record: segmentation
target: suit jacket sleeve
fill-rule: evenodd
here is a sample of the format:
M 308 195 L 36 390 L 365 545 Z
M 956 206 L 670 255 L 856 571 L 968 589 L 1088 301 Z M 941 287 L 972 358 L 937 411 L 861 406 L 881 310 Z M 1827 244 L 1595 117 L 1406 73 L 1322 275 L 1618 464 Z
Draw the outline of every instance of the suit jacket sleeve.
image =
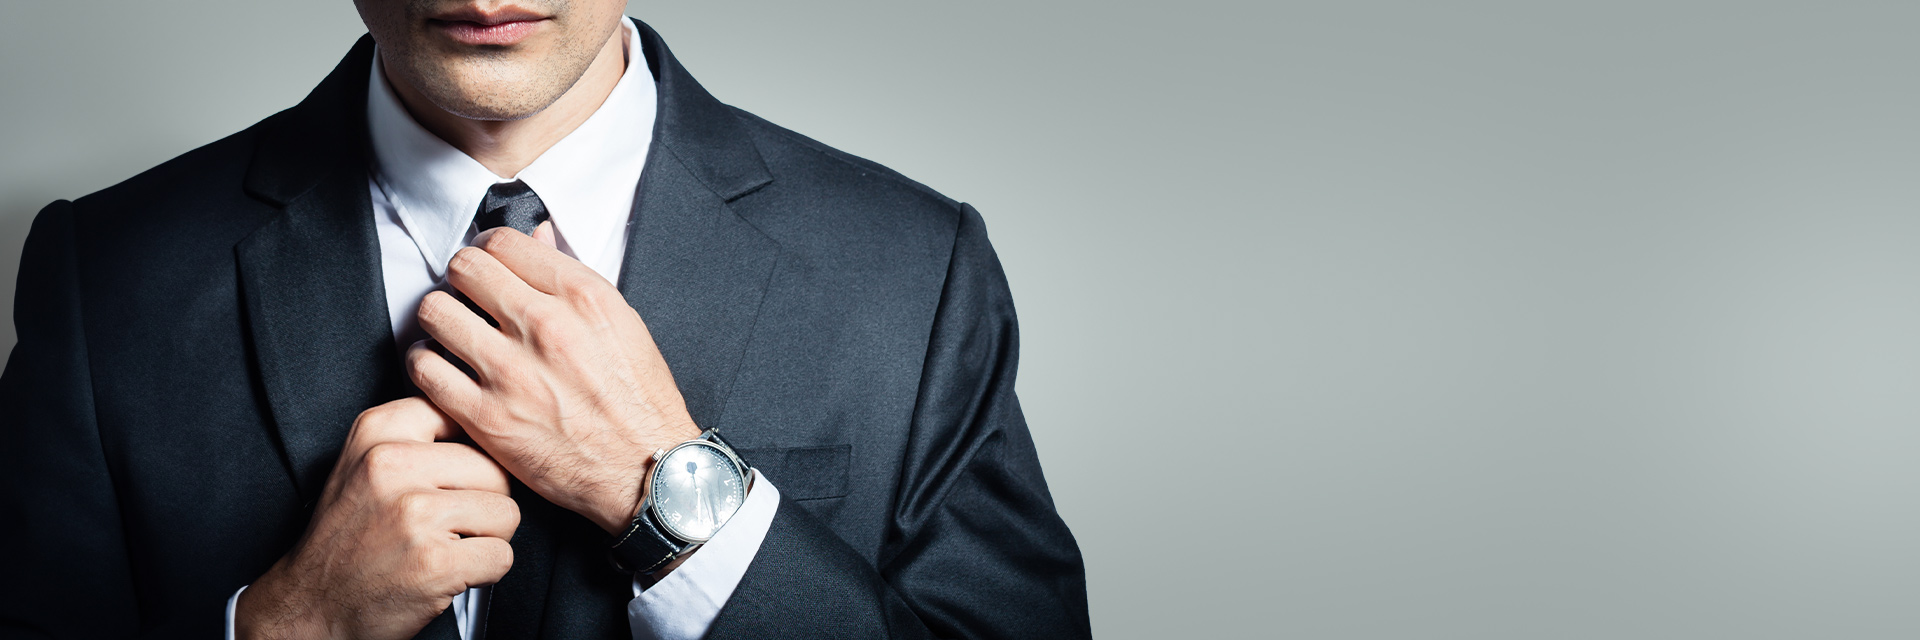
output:
M 1018 347 L 1016 321 L 1006 281 L 977 212 L 964 204 L 940 304 L 933 324 L 896 501 L 876 567 L 800 506 L 784 499 L 753 563 L 711 627 L 709 638 L 788 637 L 1004 637 L 1071 638 L 1089 636 L 1084 570 L 1076 542 L 1055 509 L 1013 390 Z
M 35 220 L 22 254 L 13 310 L 17 339 L 0 380 L 0 513 L 7 524 L 0 527 L 0 547 L 6 555 L 0 563 L 0 634 L 9 637 L 126 637 L 135 632 L 137 610 L 116 498 L 95 420 L 80 301 L 75 222 L 71 203 L 60 201 L 46 207 Z

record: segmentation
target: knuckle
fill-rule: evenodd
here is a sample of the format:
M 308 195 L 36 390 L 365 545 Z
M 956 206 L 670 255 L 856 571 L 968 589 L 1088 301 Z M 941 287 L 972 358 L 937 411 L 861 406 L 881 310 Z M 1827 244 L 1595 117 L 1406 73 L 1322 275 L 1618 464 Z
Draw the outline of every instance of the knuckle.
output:
M 445 316 L 442 308 L 444 292 L 434 291 L 429 293 L 422 299 L 415 316 L 422 324 L 435 325 Z
M 429 398 L 444 398 L 449 388 L 449 382 L 440 375 L 431 373 L 417 365 L 412 369 L 413 373 L 412 378 L 416 386 Z M 421 356 L 423 364 L 425 356 Z
M 370 473 L 377 476 L 391 475 L 403 472 L 408 464 L 406 448 L 394 442 L 380 442 L 374 444 L 367 449 L 363 456 L 364 465 Z
M 509 227 L 505 227 L 497 230 L 486 238 L 483 243 L 485 251 L 492 252 L 497 252 L 509 248 L 515 236 L 520 235 L 518 231 Z M 513 231 L 513 233 L 507 233 L 507 231 Z
M 568 278 L 561 286 L 562 291 L 565 296 L 590 306 L 603 306 L 609 303 L 604 287 L 588 278 L 580 277 Z
M 443 323 L 453 317 L 454 309 L 464 307 L 452 295 L 444 291 L 437 290 L 430 293 L 423 299 L 417 316 L 424 322 L 431 324 Z
M 410 526 L 417 526 L 429 520 L 434 513 L 431 497 L 427 493 L 418 491 L 410 491 L 398 495 L 393 502 L 393 507 L 400 520 Z
M 632 308 L 628 305 L 627 301 L 618 291 L 604 282 L 595 282 L 583 286 L 584 292 L 580 294 L 586 305 L 594 313 L 596 318 L 616 317 L 623 313 L 630 313 Z
M 394 409 L 388 403 L 371 407 L 361 412 L 356 418 L 353 425 L 354 430 L 360 430 L 374 427 L 385 421 Z
M 527 307 L 523 312 L 522 319 L 526 330 L 531 333 L 541 335 L 549 335 L 558 330 L 561 319 L 552 305 L 542 304 L 535 304 Z
M 451 550 L 441 544 L 427 544 L 416 547 L 413 557 L 414 570 L 426 578 L 429 583 L 435 583 L 454 570 L 456 561 Z
M 484 253 L 483 249 L 469 245 L 457 251 L 449 261 L 448 267 L 449 273 L 458 273 L 462 275 L 471 275 L 473 270 L 477 265 L 479 254 Z M 491 238 L 487 243 L 491 246 Z M 494 234 L 495 238 L 500 234 Z
M 409 348 L 406 354 L 406 358 L 409 369 L 417 371 L 420 367 L 428 362 L 429 358 L 433 355 L 431 349 L 423 347 L 416 348 Z

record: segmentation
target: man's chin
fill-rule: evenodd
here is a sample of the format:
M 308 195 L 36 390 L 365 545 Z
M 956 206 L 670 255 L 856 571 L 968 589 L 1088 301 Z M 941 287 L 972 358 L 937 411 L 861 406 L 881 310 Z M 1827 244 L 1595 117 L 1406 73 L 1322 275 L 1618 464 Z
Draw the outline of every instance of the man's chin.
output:
M 529 105 L 521 102 L 503 102 L 489 99 L 498 96 L 464 96 L 459 98 L 447 100 L 434 100 L 436 106 L 449 113 L 469 120 L 486 121 L 512 121 L 524 119 L 539 113 L 548 104 L 542 103 Z
M 539 77 L 535 74 L 500 74 L 496 68 L 480 77 L 443 76 L 438 82 L 429 80 L 423 92 L 430 101 L 448 113 L 468 119 L 487 121 L 509 121 L 523 119 L 537 114 L 550 105 L 564 93 L 566 87 L 548 87 L 552 78 Z

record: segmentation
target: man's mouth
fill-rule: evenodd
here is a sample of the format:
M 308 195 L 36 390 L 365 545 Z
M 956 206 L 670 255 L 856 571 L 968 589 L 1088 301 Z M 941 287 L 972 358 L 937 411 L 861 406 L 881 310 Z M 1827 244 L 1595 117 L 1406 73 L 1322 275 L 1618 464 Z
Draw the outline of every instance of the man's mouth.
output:
M 460 43 L 475 46 L 509 46 L 518 43 L 530 35 L 547 16 L 513 6 L 500 7 L 491 11 L 485 11 L 469 6 L 428 19 L 430 26 L 443 32 Z

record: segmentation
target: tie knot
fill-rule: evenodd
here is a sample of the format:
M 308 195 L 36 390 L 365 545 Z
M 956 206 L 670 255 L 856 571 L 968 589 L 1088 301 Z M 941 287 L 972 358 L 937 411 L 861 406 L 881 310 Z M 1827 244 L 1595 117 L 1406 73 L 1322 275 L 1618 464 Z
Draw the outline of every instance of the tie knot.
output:
M 476 230 L 483 231 L 497 227 L 506 226 L 530 235 L 536 226 L 550 218 L 544 204 L 531 188 L 522 181 L 496 184 L 490 187 L 481 204 L 475 219 Z

